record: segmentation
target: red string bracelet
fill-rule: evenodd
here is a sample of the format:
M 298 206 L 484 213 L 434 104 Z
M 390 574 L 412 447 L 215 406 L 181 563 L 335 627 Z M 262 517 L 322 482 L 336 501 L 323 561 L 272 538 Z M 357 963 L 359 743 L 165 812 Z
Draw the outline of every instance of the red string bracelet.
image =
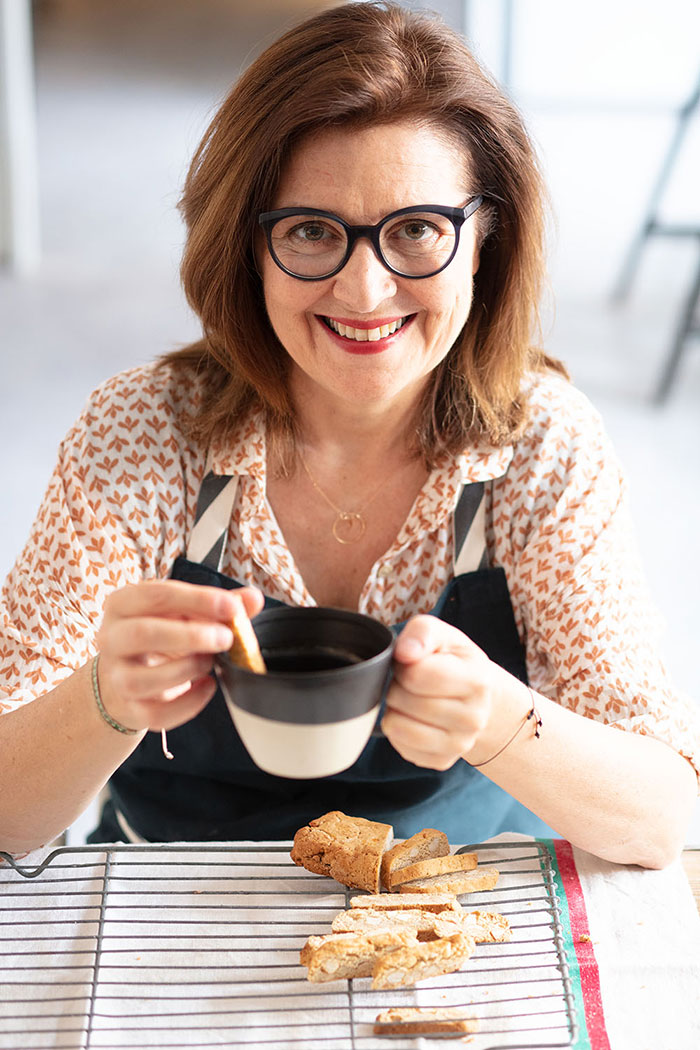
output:
M 488 759 L 478 763 L 468 763 L 474 768 L 479 768 L 484 766 L 500 756 L 506 749 L 518 736 L 525 725 L 534 718 L 535 722 L 534 737 L 540 738 L 540 730 L 543 723 L 534 702 L 535 695 L 532 689 L 528 685 L 528 689 L 533 700 L 533 705 L 513 734 L 496 753 Z

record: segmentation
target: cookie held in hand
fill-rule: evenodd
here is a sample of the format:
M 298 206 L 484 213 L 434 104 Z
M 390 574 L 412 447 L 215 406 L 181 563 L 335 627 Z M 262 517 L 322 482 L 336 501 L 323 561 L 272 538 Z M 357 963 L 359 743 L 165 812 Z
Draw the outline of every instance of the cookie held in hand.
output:
M 234 612 L 230 625 L 233 633 L 233 643 L 229 652 L 230 660 L 236 665 L 259 674 L 266 674 L 266 668 L 252 624 L 242 607 Z

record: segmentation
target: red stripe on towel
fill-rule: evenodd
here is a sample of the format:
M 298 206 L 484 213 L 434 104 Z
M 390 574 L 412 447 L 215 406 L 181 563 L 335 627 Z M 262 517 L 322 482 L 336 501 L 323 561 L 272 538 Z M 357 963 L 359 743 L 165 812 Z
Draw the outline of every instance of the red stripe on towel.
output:
M 599 971 L 590 934 L 586 909 L 581 885 L 576 868 L 571 844 L 564 840 L 554 840 L 554 848 L 563 885 L 566 893 L 572 939 L 579 968 L 585 1015 L 591 1050 L 610 1050 L 610 1044 L 605 1023 L 600 986 Z

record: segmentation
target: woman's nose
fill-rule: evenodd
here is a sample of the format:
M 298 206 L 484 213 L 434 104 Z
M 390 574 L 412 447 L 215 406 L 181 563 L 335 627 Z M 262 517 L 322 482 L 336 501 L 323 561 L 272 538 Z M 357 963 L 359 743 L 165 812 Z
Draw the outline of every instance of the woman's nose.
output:
M 336 298 L 360 312 L 369 313 L 382 303 L 394 296 L 397 290 L 396 278 L 383 264 L 376 254 L 372 245 L 367 239 L 361 238 L 355 244 L 350 257 L 343 268 L 333 279 L 333 293 Z

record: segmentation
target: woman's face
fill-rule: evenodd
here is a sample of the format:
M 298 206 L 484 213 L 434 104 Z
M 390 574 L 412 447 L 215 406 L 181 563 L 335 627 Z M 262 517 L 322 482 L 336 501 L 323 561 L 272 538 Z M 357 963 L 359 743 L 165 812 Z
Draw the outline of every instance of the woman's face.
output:
M 466 321 L 471 304 L 473 275 L 478 267 L 475 215 L 463 224 L 457 254 L 445 270 L 431 277 L 415 280 L 394 275 L 383 266 L 367 239 L 360 239 L 343 269 L 337 275 L 317 281 L 301 281 L 281 271 L 263 246 L 260 255 L 266 309 L 274 331 L 292 359 L 292 391 L 297 398 L 328 396 L 332 402 L 379 409 L 396 404 L 411 405 L 419 396 L 429 374 L 447 354 Z M 301 207 L 329 211 L 351 224 L 375 224 L 392 211 L 416 205 L 462 206 L 478 188 L 470 183 L 467 159 L 439 130 L 406 122 L 357 130 L 332 129 L 313 135 L 299 145 L 283 173 L 272 208 Z M 389 324 L 388 336 L 375 331 Z

